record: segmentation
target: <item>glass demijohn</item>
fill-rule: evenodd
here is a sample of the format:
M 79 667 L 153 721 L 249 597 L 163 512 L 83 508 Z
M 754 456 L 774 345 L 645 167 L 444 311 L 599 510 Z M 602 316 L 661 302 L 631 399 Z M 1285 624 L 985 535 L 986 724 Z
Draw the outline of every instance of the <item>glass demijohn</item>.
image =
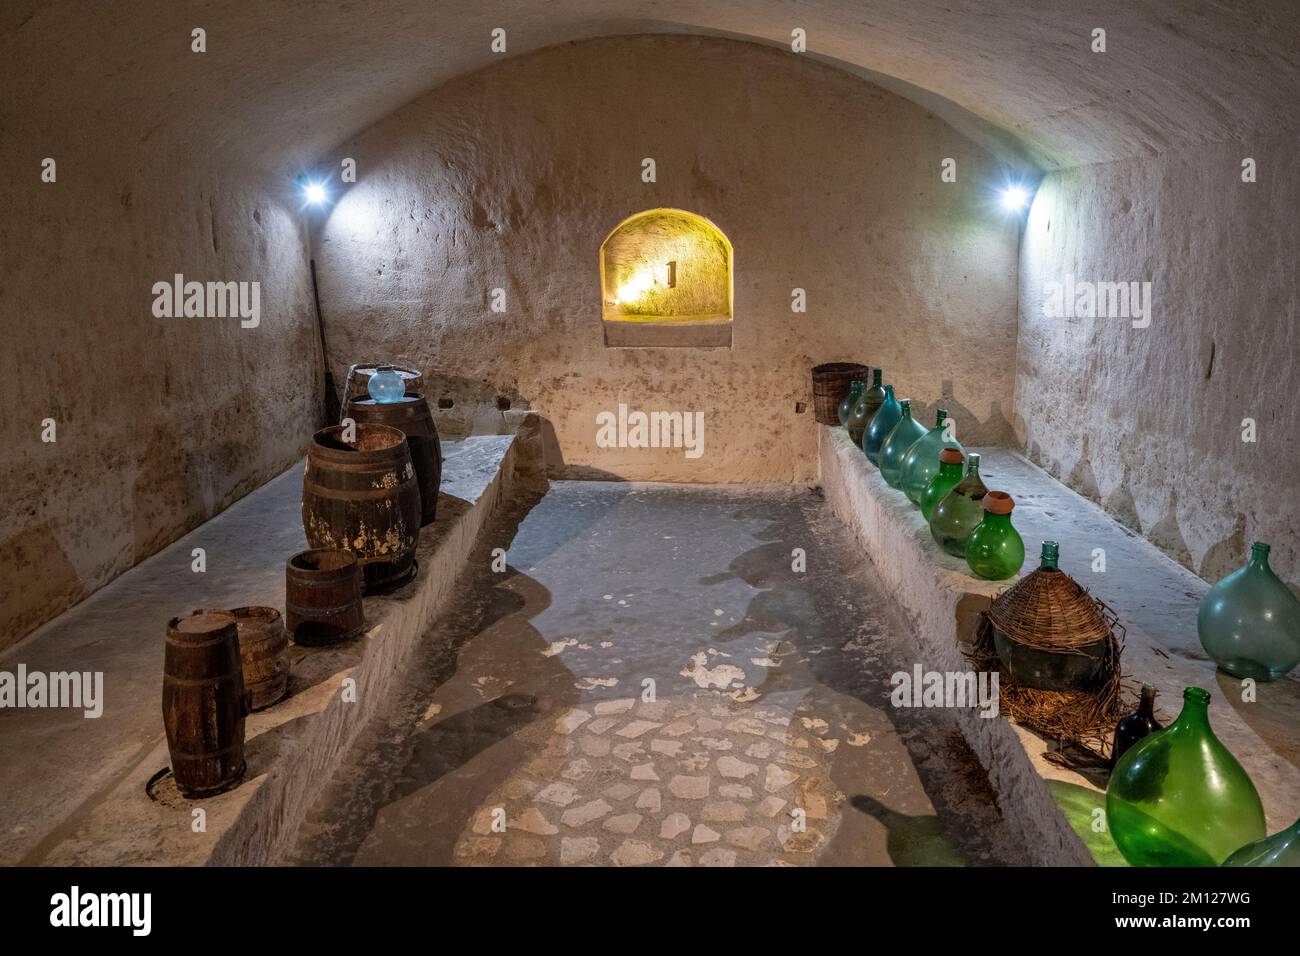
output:
M 1107 826 L 1121 854 L 1133 866 L 1218 866 L 1237 850 L 1265 836 L 1265 816 L 1258 792 L 1243 768 L 1212 731 L 1208 720 L 1209 692 L 1191 686 L 1185 690 L 1183 710 L 1173 724 L 1138 741 L 1120 759 L 1110 777 L 1106 797 Z
M 854 379 L 850 381 L 848 389 L 844 397 L 839 404 L 837 411 L 838 419 L 841 426 L 846 426 L 850 412 L 860 399 L 866 387 L 865 381 L 858 379 Z
M 939 470 L 939 453 L 943 448 L 963 449 L 955 437 L 945 437 L 945 431 L 950 435 L 955 424 L 949 419 L 947 410 L 942 408 L 937 411 L 935 426 L 931 429 L 906 452 L 900 470 L 900 487 L 911 501 L 919 506 L 923 494 Z
M 1247 845 L 1231 854 L 1222 865 L 1229 867 L 1300 867 L 1300 819 L 1289 827 L 1273 835 Z
M 910 400 L 900 401 L 901 415 L 897 424 L 885 439 L 880 448 L 878 464 L 883 478 L 892 488 L 901 488 L 901 469 L 904 458 L 913 445 L 926 435 L 926 428 L 912 417 L 910 409 Z
M 1224 671 L 1236 677 L 1269 681 L 1285 676 L 1300 660 L 1300 602 L 1269 567 L 1269 544 L 1256 541 L 1248 564 L 1212 586 L 1200 603 L 1197 621 L 1198 632 L 1203 647 Z
M 989 491 L 982 500 L 984 514 L 980 524 L 972 531 L 966 543 L 965 556 L 971 572 L 977 577 L 988 580 L 1004 580 L 1017 574 L 1023 565 L 1025 556 L 1023 540 L 1010 521 L 1015 502 L 1007 492 Z
M 972 452 L 967 457 L 966 475 L 951 491 L 932 507 L 929 520 L 932 537 L 950 555 L 964 559 L 966 543 L 971 533 L 981 523 L 983 516 L 982 501 L 988 491 L 979 474 L 980 454 Z
M 403 379 L 392 365 L 378 365 L 375 372 L 371 375 L 367 383 L 367 391 L 371 398 L 378 403 L 391 403 L 401 401 L 405 394 L 405 384 Z
M 962 480 L 964 457 L 960 450 L 952 448 L 943 448 L 938 455 L 938 469 L 921 495 L 919 503 L 923 516 L 928 521 L 935 506 Z
M 873 371 L 873 384 L 862 392 L 858 402 L 851 411 L 845 427 L 856 446 L 863 447 L 864 434 L 876 412 L 886 400 L 886 389 L 881 385 L 882 370 L 876 367 Z

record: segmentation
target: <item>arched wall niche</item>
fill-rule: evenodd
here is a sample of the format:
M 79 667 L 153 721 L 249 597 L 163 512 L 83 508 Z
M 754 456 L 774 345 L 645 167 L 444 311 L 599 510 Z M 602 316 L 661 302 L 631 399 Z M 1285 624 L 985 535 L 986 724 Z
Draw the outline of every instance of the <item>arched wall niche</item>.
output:
M 734 250 L 731 242 L 717 225 L 701 215 L 677 208 L 655 208 L 636 213 L 624 219 L 604 238 L 599 257 L 603 320 L 607 347 L 666 346 L 729 347 L 732 339 Z

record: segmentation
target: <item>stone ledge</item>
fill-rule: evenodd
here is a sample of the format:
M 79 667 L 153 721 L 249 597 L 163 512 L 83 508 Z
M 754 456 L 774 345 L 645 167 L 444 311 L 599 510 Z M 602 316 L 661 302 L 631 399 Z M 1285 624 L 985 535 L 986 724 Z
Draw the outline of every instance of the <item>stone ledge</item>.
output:
M 981 471 L 989 487 L 1009 491 L 1016 500 L 1015 522 L 1026 543 L 1026 570 L 1034 569 L 1041 540 L 1050 537 L 1061 544 L 1061 566 L 1116 611 L 1126 628 L 1124 673 L 1157 686 L 1163 723 L 1172 719 L 1180 707 L 1183 687 L 1195 685 L 1218 691 L 1210 715 L 1216 733 L 1246 768 L 1261 793 L 1271 833 L 1290 825 L 1300 814 L 1300 771 L 1296 765 L 1295 727 L 1300 720 L 1300 684 L 1293 678 L 1258 686 L 1258 704 L 1241 703 L 1237 682 L 1219 672 L 1203 653 L 1196 632 L 1196 608 L 1209 585 L 1013 451 L 983 448 Z M 1012 582 L 984 582 L 970 576 L 964 562 L 943 552 L 932 540 L 925 520 L 900 491 L 890 488 L 841 429 L 819 425 L 819 466 L 822 486 L 833 511 L 852 529 L 889 589 L 913 621 L 927 657 L 926 669 L 967 670 L 958 647 L 973 636 L 975 622 L 992 598 Z M 1055 805 L 1047 781 L 1062 781 L 1100 794 L 1098 783 L 1044 761 L 1049 742 L 1007 720 L 979 718 L 975 711 L 963 711 L 958 722 L 985 768 L 1010 824 L 1017 827 L 1040 864 L 1089 865 L 1094 860 Z M 1093 573 L 1091 556 L 1098 546 L 1106 551 L 1107 572 Z
M 169 761 L 160 715 L 163 625 L 168 617 L 197 606 L 284 605 L 284 560 L 305 545 L 299 514 L 302 465 L 296 466 L 53 621 L 4 655 L 0 668 L 10 670 L 21 660 L 32 670 L 104 670 L 106 703 L 103 717 L 93 721 L 67 711 L 1 711 L 0 760 L 7 782 L 0 800 L 0 861 L 7 863 L 81 865 L 265 865 L 281 861 L 316 795 L 381 703 L 405 655 L 445 607 L 479 533 L 512 486 L 516 443 L 512 436 L 479 436 L 444 444 L 445 465 L 437 521 L 421 532 L 417 578 L 394 594 L 365 598 L 367 632 L 363 638 L 337 648 L 307 649 L 291 645 L 290 695 L 274 706 L 249 717 L 246 724 L 247 776 L 235 790 L 200 801 L 185 801 L 172 789 L 168 798 L 154 803 L 145 794 L 146 781 Z M 205 574 L 189 573 L 190 550 L 205 547 L 209 567 Z M 357 703 L 344 703 L 338 691 L 347 676 L 356 679 Z M 207 830 L 193 833 L 191 811 L 203 808 Z

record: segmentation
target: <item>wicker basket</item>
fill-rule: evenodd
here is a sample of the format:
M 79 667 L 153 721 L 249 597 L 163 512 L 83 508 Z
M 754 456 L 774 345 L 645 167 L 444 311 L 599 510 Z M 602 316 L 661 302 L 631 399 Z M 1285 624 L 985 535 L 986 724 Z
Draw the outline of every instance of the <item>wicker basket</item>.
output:
M 852 380 L 868 381 L 869 367 L 863 364 L 838 362 L 818 365 L 812 369 L 812 374 L 815 420 L 821 424 L 832 425 L 839 425 L 838 408 Z
M 1104 674 L 1113 622 L 1107 620 L 1102 605 L 1071 577 L 1063 572 L 1038 569 L 1026 576 L 993 601 L 988 613 L 998 656 L 1014 680 L 1024 686 L 1041 690 L 1061 691 L 1084 689 L 1109 676 Z

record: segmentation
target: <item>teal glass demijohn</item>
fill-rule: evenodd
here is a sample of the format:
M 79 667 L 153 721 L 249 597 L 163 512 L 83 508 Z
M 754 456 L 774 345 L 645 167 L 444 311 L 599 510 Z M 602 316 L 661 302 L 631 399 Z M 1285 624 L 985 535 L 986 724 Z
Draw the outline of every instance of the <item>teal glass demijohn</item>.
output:
M 845 427 L 850 413 L 861 397 L 862 393 L 865 389 L 866 383 L 860 379 L 854 379 L 850 381 L 848 389 L 838 406 L 837 411 L 838 421 L 842 427 Z
M 884 386 L 884 399 L 871 418 L 863 432 L 860 444 L 865 454 L 872 463 L 878 465 L 881 446 L 901 417 L 901 407 L 894 395 L 893 385 Z M 864 396 L 870 394 L 870 390 Z
M 948 416 L 947 410 L 941 408 L 937 412 L 935 425 L 905 453 L 900 470 L 900 487 L 912 502 L 920 506 L 922 496 L 939 469 L 939 453 L 945 448 L 964 450 L 953 434 L 954 424 Z
M 900 404 L 901 414 L 899 421 L 881 445 L 878 464 L 882 476 L 890 486 L 897 489 L 901 487 L 901 470 L 904 458 L 913 445 L 926 435 L 927 431 L 923 425 L 912 417 L 910 407 L 910 400 L 902 400 Z
M 371 398 L 378 403 L 391 403 L 401 401 L 405 395 L 405 383 L 401 376 L 392 365 L 377 365 L 376 370 L 370 377 L 367 383 L 367 391 Z
M 1294 824 L 1276 834 L 1246 845 L 1231 854 L 1221 865 L 1228 867 L 1300 867 L 1300 818 Z
M 1269 544 L 1257 542 L 1252 545 L 1251 559 L 1245 567 L 1229 575 L 1210 588 L 1200 603 L 1197 621 L 1198 633 L 1205 651 L 1225 671 L 1235 677 L 1269 681 L 1282 677 L 1300 662 L 1300 602 L 1269 567 Z
M 865 451 L 864 442 L 864 435 L 869 424 L 876 412 L 884 402 L 887 393 L 881 384 L 882 372 L 881 368 L 873 368 L 873 384 L 862 391 L 856 404 L 850 411 L 845 423 L 845 427 L 852 441 Z
M 965 556 L 971 572 L 977 577 L 988 580 L 1005 580 L 1020 572 L 1025 556 L 1023 540 L 1010 521 L 1014 502 L 1010 495 L 1001 491 L 989 491 L 984 497 L 982 503 L 984 514 L 980 524 L 972 531 L 966 543 Z

